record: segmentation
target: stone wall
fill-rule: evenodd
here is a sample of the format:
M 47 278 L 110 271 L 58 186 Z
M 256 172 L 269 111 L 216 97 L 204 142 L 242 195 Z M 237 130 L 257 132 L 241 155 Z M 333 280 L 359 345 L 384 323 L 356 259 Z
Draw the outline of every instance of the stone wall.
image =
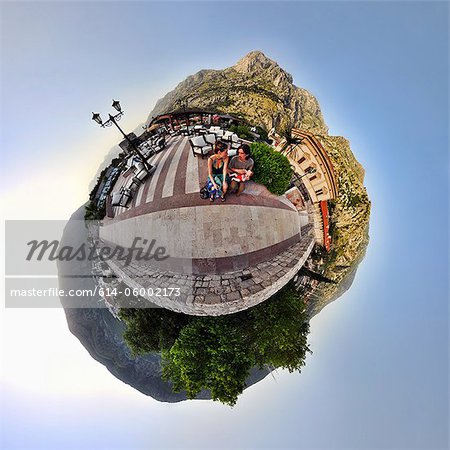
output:
M 301 238 L 300 242 L 292 246 L 287 250 L 268 260 L 247 268 L 224 274 L 196 275 L 179 274 L 155 270 L 148 266 L 134 262 L 127 266 L 118 261 L 109 260 L 108 264 L 114 272 L 131 290 L 135 289 L 140 295 L 140 306 L 144 308 L 157 306 L 192 315 L 224 315 L 244 310 L 256 305 L 269 298 L 291 280 L 307 260 L 315 244 L 310 227 L 306 226 L 302 229 L 306 232 Z M 181 295 L 156 295 L 170 288 L 178 288 Z

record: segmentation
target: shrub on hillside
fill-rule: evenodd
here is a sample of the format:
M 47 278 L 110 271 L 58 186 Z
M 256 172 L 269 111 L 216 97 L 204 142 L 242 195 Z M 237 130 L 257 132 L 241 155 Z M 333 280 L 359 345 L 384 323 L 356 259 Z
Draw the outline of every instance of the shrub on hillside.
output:
M 249 127 L 245 125 L 232 125 L 227 129 L 230 131 L 235 133 L 240 137 L 238 138 L 249 140 L 254 140 L 254 137 L 251 132 Z
M 259 140 L 268 142 L 268 135 L 267 131 L 263 128 L 259 126 L 257 126 L 256 129 L 256 131 L 260 136 Z
M 87 220 L 101 220 L 105 217 L 106 213 L 106 208 L 104 204 L 102 206 L 98 207 L 96 203 L 97 202 L 90 200 L 85 206 L 85 214 L 84 219 Z

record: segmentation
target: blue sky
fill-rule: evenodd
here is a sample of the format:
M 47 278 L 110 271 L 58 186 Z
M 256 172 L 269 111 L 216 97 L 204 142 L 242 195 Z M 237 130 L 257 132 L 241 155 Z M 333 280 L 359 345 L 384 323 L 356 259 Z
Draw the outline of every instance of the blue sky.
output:
M 242 448 L 443 449 L 448 447 L 448 6 L 447 2 L 250 2 L 244 3 L 192 2 L 168 3 L 138 2 L 61 3 L 1 2 L 1 92 L 2 209 L 4 218 L 65 219 L 87 198 L 89 182 L 107 151 L 121 139 L 116 130 L 98 128 L 90 118 L 92 111 L 108 113 L 113 96 L 121 101 L 126 113 L 121 123 L 129 131 L 144 121 L 157 100 L 187 76 L 202 68 L 228 68 L 250 50 L 259 49 L 293 75 L 294 83 L 316 95 L 331 133 L 349 138 L 353 152 L 366 169 L 366 185 L 373 203 L 369 249 L 351 290 L 312 321 L 310 340 L 313 351 L 301 375 L 280 372 L 246 391 L 233 409 L 208 402 L 187 402 L 177 405 L 158 404 L 119 382 L 89 356 L 67 329 L 62 310 L 2 310 L 2 446 L 6 448 L 143 448 L 196 448 L 229 447 Z

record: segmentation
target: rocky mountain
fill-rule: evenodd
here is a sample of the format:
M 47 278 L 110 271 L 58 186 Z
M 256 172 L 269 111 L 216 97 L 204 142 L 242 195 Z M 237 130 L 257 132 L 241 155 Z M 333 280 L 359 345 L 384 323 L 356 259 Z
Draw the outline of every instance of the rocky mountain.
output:
M 253 51 L 242 58 L 234 66 L 221 70 L 202 70 L 193 75 L 189 76 L 174 89 L 158 101 L 149 118 L 178 109 L 180 99 L 186 100 L 189 108 L 200 108 L 240 116 L 255 125 L 259 125 L 269 130 L 273 127 L 282 127 L 284 123 L 288 123 L 316 134 L 327 134 L 328 130 L 324 122 L 318 102 L 314 96 L 304 89 L 297 87 L 293 84 L 292 76 L 286 72 L 275 62 L 267 57 L 260 51 Z
M 316 288 L 315 305 L 312 309 L 313 315 L 321 310 L 326 304 L 340 296 L 339 284 L 353 280 L 357 266 L 364 256 L 369 239 L 370 202 L 364 184 L 364 169 L 354 156 L 351 150 L 349 141 L 343 137 L 328 135 L 328 128 L 325 123 L 317 99 L 306 90 L 294 85 L 292 76 L 285 71 L 274 61 L 268 58 L 261 51 L 252 51 L 237 62 L 234 66 L 221 70 L 202 70 L 188 77 L 173 90 L 159 100 L 149 117 L 179 109 L 179 100 L 186 100 L 189 108 L 200 108 L 240 116 L 252 124 L 262 126 L 268 131 L 274 127 L 281 134 L 286 126 L 301 128 L 314 134 L 326 150 L 331 160 L 338 180 L 338 197 L 331 204 L 331 227 L 333 243 L 331 253 L 316 261 L 311 261 L 311 266 L 336 282 L 336 284 L 320 283 Z
M 329 201 L 332 243 L 331 252 L 321 258 L 313 259 L 310 263 L 314 270 L 320 272 L 336 283 L 319 283 L 315 288 L 313 298 L 309 306 L 311 316 L 315 315 L 329 303 L 337 299 L 350 288 L 356 274 L 357 267 L 364 257 L 369 241 L 369 224 L 371 203 L 364 185 L 364 170 L 358 162 L 351 151 L 349 141 L 342 137 L 334 136 L 317 136 L 332 161 L 334 169 L 338 182 L 338 197 L 333 201 Z

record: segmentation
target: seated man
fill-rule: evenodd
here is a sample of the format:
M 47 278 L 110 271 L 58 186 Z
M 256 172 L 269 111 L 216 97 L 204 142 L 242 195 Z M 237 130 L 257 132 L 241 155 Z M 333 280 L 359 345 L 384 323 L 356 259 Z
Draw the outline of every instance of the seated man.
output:
M 254 160 L 250 156 L 250 147 L 246 144 L 241 144 L 237 151 L 237 155 L 232 158 L 228 166 L 230 178 L 232 179 L 230 187 L 231 192 L 237 190 L 236 195 L 238 196 L 244 191 L 245 187 L 244 183 L 253 175 Z

